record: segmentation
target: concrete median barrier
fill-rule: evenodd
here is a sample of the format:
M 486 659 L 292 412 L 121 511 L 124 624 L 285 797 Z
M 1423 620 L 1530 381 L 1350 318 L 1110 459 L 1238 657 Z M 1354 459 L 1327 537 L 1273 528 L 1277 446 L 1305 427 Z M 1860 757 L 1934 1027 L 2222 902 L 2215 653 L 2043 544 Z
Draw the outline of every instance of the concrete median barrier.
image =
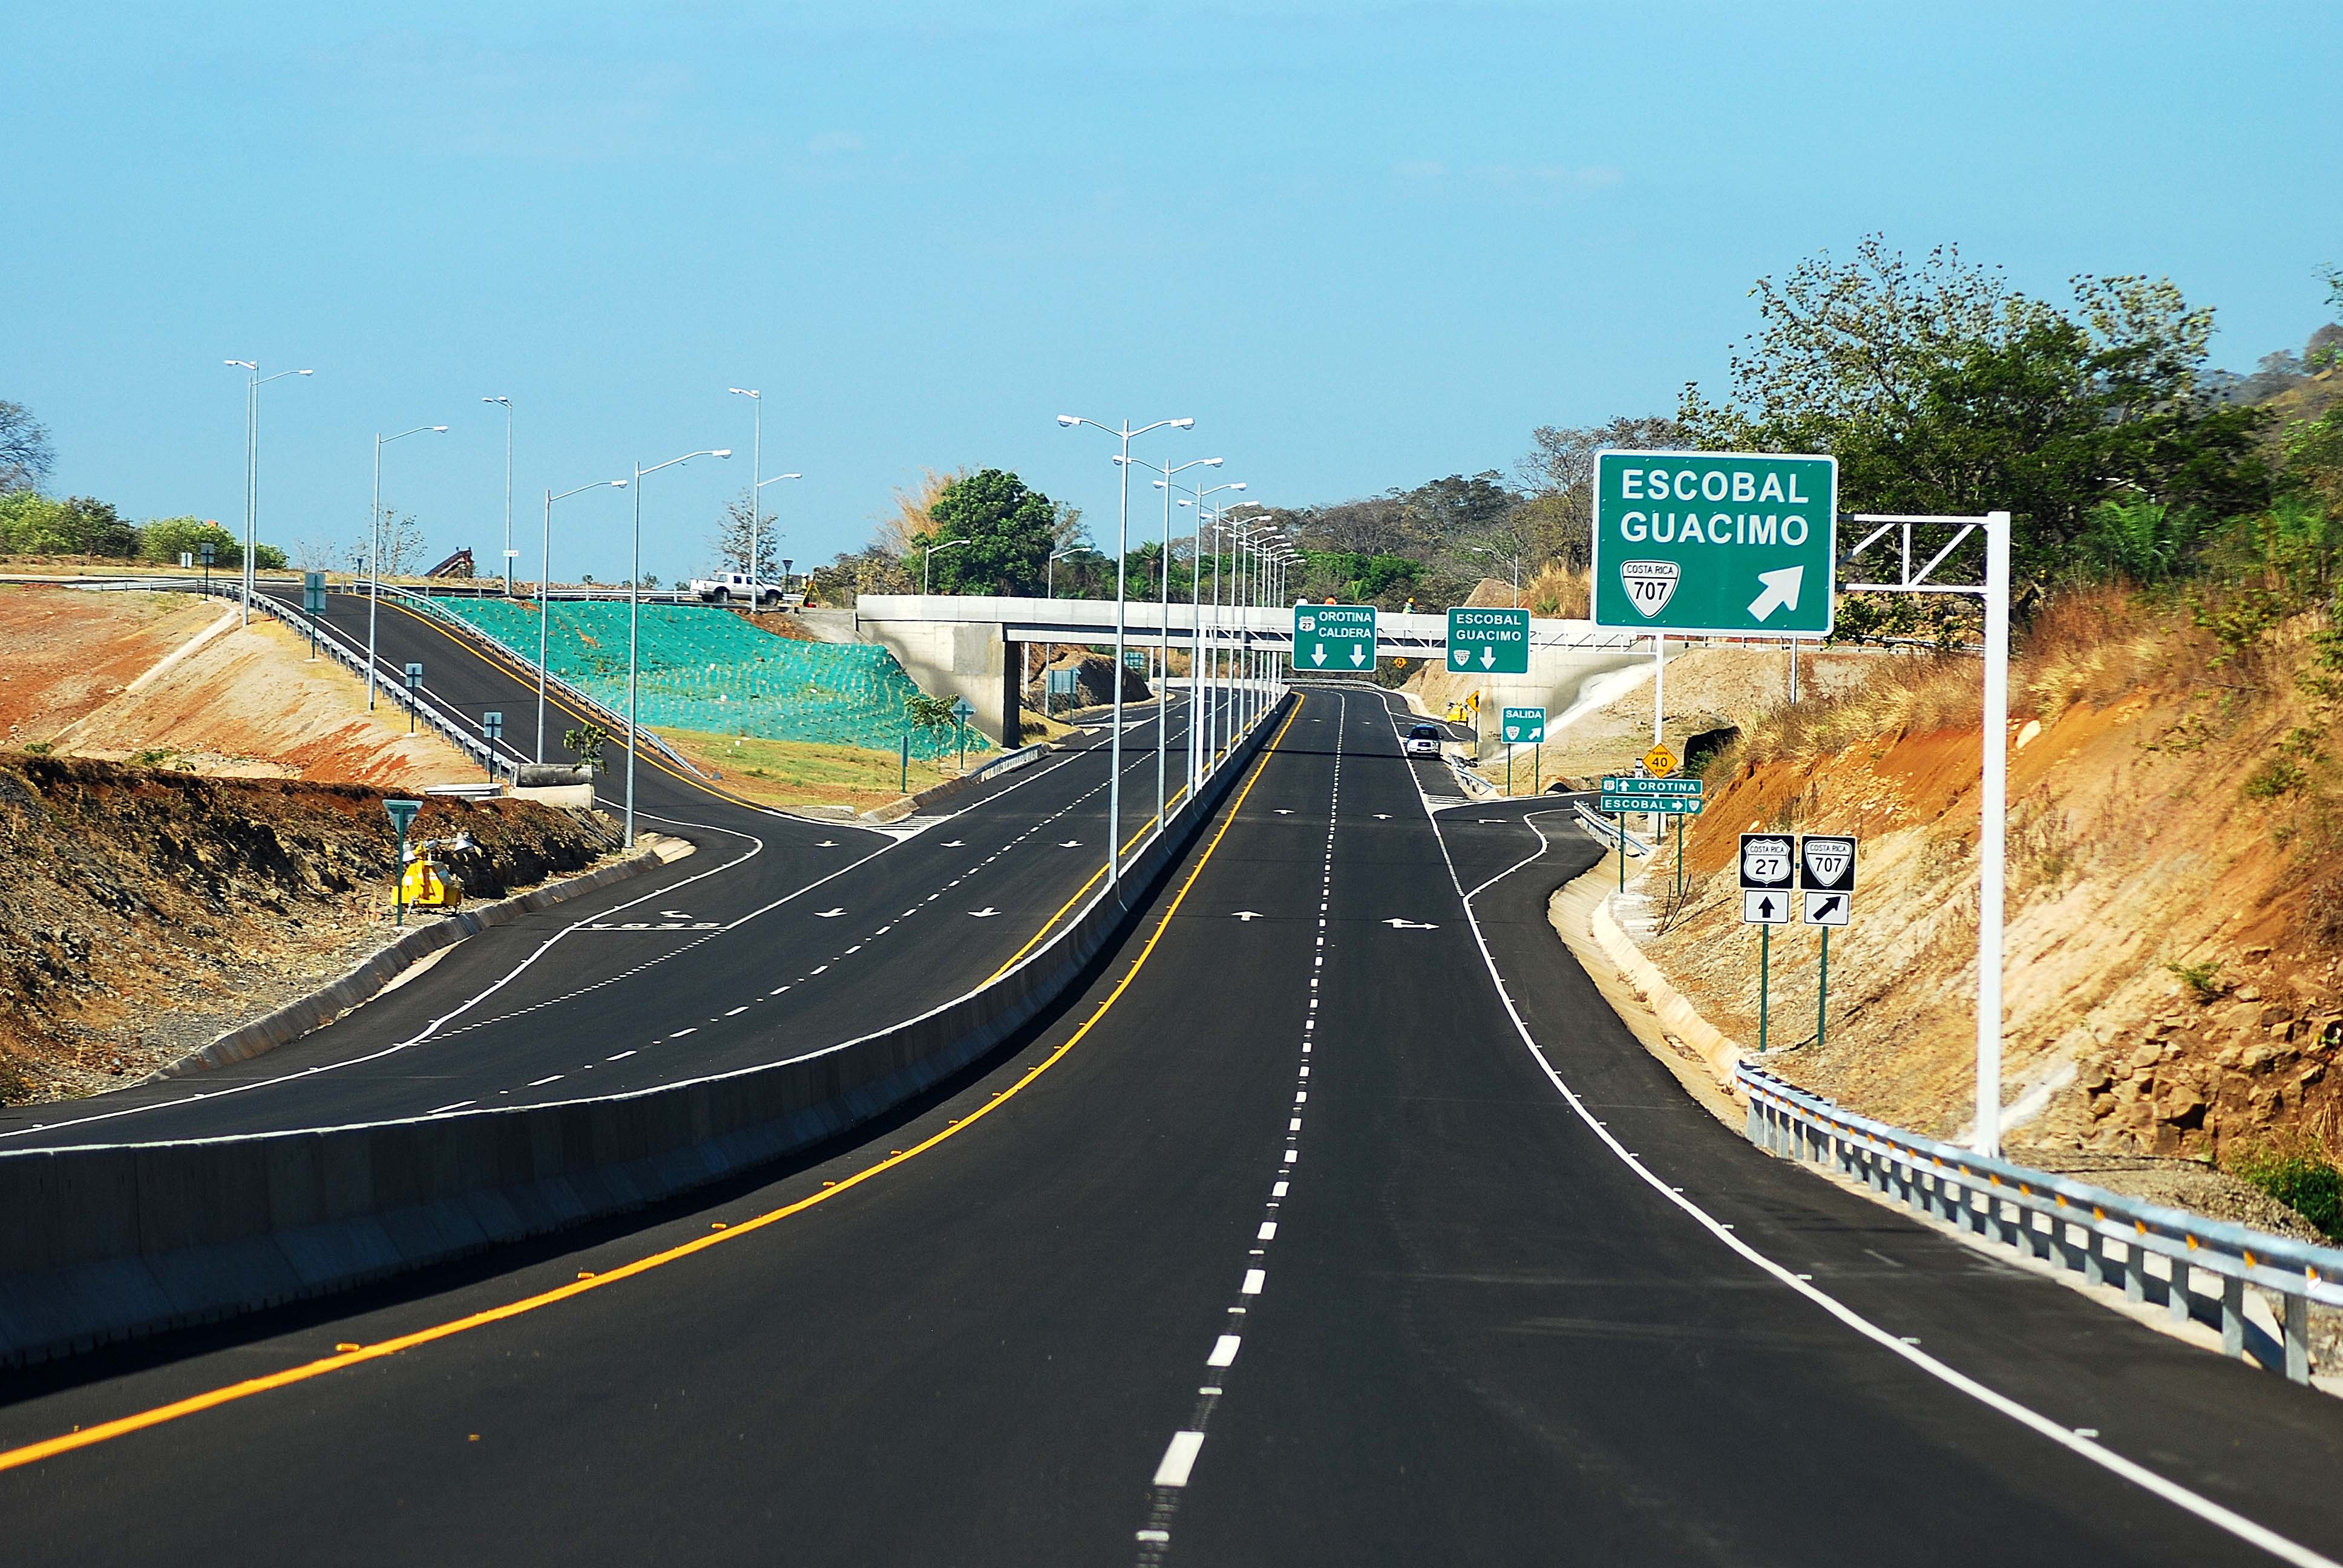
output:
M 65 1148 L 0 1153 L 0 1363 L 23 1364 L 339 1290 L 631 1210 L 785 1158 L 883 1114 L 1013 1039 L 1077 984 L 1127 931 L 1281 722 L 1287 699 L 1265 717 L 1170 832 L 1142 851 L 1122 879 L 1006 975 L 919 1017 L 813 1052 L 721 1075 L 602 1099 L 371 1124 L 179 1142 Z

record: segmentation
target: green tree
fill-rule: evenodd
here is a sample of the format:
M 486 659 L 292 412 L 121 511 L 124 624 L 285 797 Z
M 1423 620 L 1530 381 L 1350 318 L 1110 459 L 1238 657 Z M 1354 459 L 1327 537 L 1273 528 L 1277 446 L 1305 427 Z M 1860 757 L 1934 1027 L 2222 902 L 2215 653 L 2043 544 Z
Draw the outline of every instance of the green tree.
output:
M 2257 438 L 2264 413 L 2220 402 L 2204 384 L 2212 312 L 2189 307 L 2170 283 L 2134 276 L 2075 278 L 2072 314 L 2016 293 L 1999 276 L 1942 246 L 1916 266 L 1870 235 L 1845 266 L 1824 255 L 1756 285 L 1761 327 L 1732 357 L 1732 395 L 1719 401 L 1687 385 L 1677 417 L 1692 445 L 1711 448 L 1829 452 L 1839 458 L 1843 510 L 1964 514 L 2006 508 L 2016 518 L 2017 570 L 2037 581 L 2068 568 L 2101 500 L 2137 496 L 2195 519 L 2253 511 L 2268 503 L 2270 477 Z
M 929 508 L 930 530 L 916 536 L 905 566 L 915 578 L 926 574 L 936 592 L 1038 595 L 1044 580 L 1044 571 L 1058 536 L 1059 510 L 1048 497 L 1029 487 L 1015 473 L 990 468 L 955 478 L 942 487 Z M 936 546 L 966 540 L 947 552 L 934 553 Z
M 78 554 L 125 559 L 136 556 L 141 530 L 118 515 L 112 504 L 80 496 L 60 502 L 28 489 L 0 491 L 0 549 L 17 554 Z

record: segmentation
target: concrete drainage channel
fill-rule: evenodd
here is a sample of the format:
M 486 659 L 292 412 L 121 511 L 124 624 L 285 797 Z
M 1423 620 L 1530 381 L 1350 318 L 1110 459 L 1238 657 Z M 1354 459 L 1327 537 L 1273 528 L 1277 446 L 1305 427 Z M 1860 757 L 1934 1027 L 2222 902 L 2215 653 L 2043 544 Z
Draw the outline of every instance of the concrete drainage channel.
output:
M 1092 964 L 1127 932 L 1164 878 L 1225 799 L 1295 698 L 1289 696 L 1265 712 L 1187 810 L 1060 932 L 1001 978 L 906 1022 L 786 1060 L 622 1096 L 357 1126 L 181 1142 L 37 1150 L 0 1154 L 0 1363 L 23 1364 L 327 1293 L 639 1207 L 782 1159 L 884 1113 L 1010 1040 L 1086 977 Z

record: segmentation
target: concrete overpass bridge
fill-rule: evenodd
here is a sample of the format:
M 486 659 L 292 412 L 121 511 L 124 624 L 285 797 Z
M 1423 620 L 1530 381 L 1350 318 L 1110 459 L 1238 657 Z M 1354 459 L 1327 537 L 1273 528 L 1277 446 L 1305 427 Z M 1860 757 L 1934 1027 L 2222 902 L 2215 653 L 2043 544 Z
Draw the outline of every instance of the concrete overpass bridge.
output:
M 980 596 L 864 595 L 854 610 L 855 638 L 887 646 L 924 689 L 965 697 L 975 709 L 975 723 L 1011 746 L 1028 643 L 1111 645 L 1117 610 L 1113 601 Z M 1585 620 L 1532 619 L 1530 671 L 1524 676 L 1484 678 L 1476 683 L 1484 705 L 1541 706 L 1556 714 L 1570 706 L 1588 680 L 1653 658 L 1650 638 L 1601 629 Z M 1207 646 L 1270 652 L 1282 661 L 1291 658 L 1292 608 L 1279 606 L 1242 608 L 1202 607 Z M 1446 662 L 1446 615 L 1378 614 L 1375 657 Z M 1133 646 L 1155 644 L 1166 622 L 1165 608 L 1136 599 L 1126 606 L 1126 631 Z M 1173 603 L 1167 617 L 1174 648 L 1189 648 L 1197 619 L 1191 605 Z

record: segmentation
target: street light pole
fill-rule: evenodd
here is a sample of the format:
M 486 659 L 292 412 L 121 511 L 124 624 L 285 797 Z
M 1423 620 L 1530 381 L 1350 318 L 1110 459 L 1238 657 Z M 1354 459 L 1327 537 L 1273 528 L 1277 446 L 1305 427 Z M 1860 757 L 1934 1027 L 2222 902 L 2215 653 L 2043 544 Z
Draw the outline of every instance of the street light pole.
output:
M 387 444 L 419 433 L 446 433 L 447 426 L 417 427 L 387 437 L 378 432 L 375 437 L 368 579 L 369 587 L 367 648 L 367 706 L 370 712 L 376 709 L 377 627 L 379 578 L 379 559 L 382 532 L 379 498 L 382 447 Z
M 501 396 L 481 397 L 482 402 L 502 406 L 508 416 L 505 475 L 504 593 L 507 599 L 512 596 L 512 467 L 513 407 L 510 398 Z
M 750 545 L 752 597 L 752 613 L 757 613 L 761 606 L 761 547 L 759 531 L 761 525 L 760 504 L 755 499 L 765 487 L 784 481 L 802 479 L 801 472 L 789 472 L 757 481 L 752 487 L 752 526 Z M 783 581 L 780 586 L 784 595 L 787 589 L 788 562 L 784 562 Z
M 931 590 L 931 568 L 933 556 L 954 548 L 960 548 L 975 541 L 964 538 L 946 542 L 926 548 L 923 551 L 922 563 L 922 593 L 925 598 Z
M 1078 548 L 1070 548 L 1053 552 L 1049 557 L 1045 568 L 1046 596 L 1054 600 L 1054 560 L 1080 552 Z
M 1158 729 L 1156 754 L 1157 807 L 1155 819 L 1159 834 L 1163 829 L 1167 802 L 1166 768 L 1168 749 L 1168 677 L 1170 587 L 1169 577 L 1172 540 L 1172 482 L 1175 476 L 1192 467 L 1220 467 L 1225 460 L 1220 457 L 1196 459 L 1165 467 L 1126 457 L 1118 460 L 1126 464 L 1134 462 L 1161 476 L 1153 485 L 1164 491 L 1162 549 L 1159 576 L 1161 583 L 1157 702 Z
M 1192 428 L 1193 417 L 1169 418 L 1133 429 L 1127 417 L 1118 429 L 1078 416 L 1061 415 L 1057 423 L 1067 429 L 1086 424 L 1118 438 L 1121 446 L 1118 470 L 1121 482 L 1116 562 L 1117 604 L 1109 789 L 1106 879 L 1110 890 L 1119 885 L 1121 837 L 1120 832 L 1121 759 L 1122 747 L 1124 658 L 1127 638 L 1128 477 L 1131 439 L 1159 428 Z
M 1189 766 L 1191 798 L 1202 786 L 1204 761 L 1210 751 L 1200 749 L 1199 726 L 1202 721 L 1201 694 L 1202 690 L 1203 652 L 1201 588 L 1205 501 L 1212 495 L 1225 490 L 1241 492 L 1247 488 L 1246 482 L 1240 481 L 1193 490 L 1197 514 L 1196 555 L 1192 579 L 1192 662 Z M 1216 552 L 1216 593 L 1218 571 Z
M 633 520 L 629 592 L 629 631 L 627 729 L 627 770 L 625 785 L 624 846 L 631 849 L 635 841 L 635 786 L 638 721 L 639 672 L 639 637 L 640 587 L 641 479 L 649 474 L 705 456 L 729 459 L 730 448 L 699 450 L 646 468 L 637 463 L 633 472 Z
M 548 490 L 546 497 L 540 577 L 538 594 L 540 617 L 539 672 L 538 681 L 538 700 L 536 760 L 539 765 L 545 761 L 545 719 L 547 700 L 547 670 L 550 608 L 549 534 L 551 511 L 554 502 L 595 487 L 628 487 L 629 480 L 618 479 L 591 484 L 558 495 Z
M 240 575 L 243 625 L 250 625 L 252 600 L 256 586 L 254 558 L 256 535 L 259 388 L 267 383 L 289 376 L 307 377 L 315 373 L 309 369 L 290 370 L 262 377 L 256 361 L 230 360 L 223 362 L 229 367 L 246 368 L 249 373 L 247 392 L 246 481 L 244 528 L 243 571 Z

